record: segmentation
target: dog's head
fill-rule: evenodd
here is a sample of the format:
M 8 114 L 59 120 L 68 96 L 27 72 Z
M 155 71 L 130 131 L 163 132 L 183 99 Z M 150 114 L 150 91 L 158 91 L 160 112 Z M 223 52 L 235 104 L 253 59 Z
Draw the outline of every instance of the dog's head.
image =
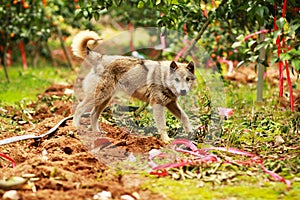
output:
M 176 96 L 183 96 L 187 94 L 193 87 L 194 86 L 196 81 L 196 77 L 194 73 L 195 69 L 194 63 L 191 61 L 190 63 L 186 64 L 179 63 L 177 64 L 176 62 L 172 61 L 170 65 L 170 76 L 169 76 L 167 81 L 167 85 Z

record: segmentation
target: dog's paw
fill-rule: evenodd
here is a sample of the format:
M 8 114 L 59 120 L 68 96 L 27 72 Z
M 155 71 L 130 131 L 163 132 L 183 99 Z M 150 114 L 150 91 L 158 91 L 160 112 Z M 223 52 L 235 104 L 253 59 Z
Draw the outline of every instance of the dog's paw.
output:
M 161 137 L 160 137 L 162 141 L 166 143 L 170 143 L 173 139 L 174 138 L 170 138 L 167 134 L 161 134 Z

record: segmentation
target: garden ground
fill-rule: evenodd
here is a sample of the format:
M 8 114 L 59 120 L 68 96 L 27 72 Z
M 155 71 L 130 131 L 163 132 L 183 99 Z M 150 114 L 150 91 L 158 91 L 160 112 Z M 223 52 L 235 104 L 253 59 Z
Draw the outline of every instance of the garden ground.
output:
M 83 140 L 86 136 L 84 131 L 79 131 L 72 125 L 72 121 L 68 121 L 51 136 L 38 140 L 27 140 L 0 146 L 0 152 L 9 156 L 15 160 L 17 164 L 15 168 L 11 168 L 11 164 L 5 160 L 0 160 L 1 171 L 0 176 L 0 196 L 4 195 L 8 190 L 16 190 L 22 199 L 92 199 L 98 193 L 104 191 L 111 192 L 113 199 L 129 198 L 128 194 L 133 199 L 298 199 L 300 190 L 299 177 L 299 113 L 295 112 L 283 111 L 279 104 L 269 100 L 266 104 L 271 104 L 273 111 L 267 106 L 261 106 L 251 117 L 251 106 L 247 108 L 247 92 L 253 93 L 251 86 L 237 86 L 237 84 L 231 84 L 227 88 L 235 112 L 234 116 L 226 121 L 223 126 L 224 132 L 223 139 L 216 145 L 233 147 L 259 154 L 264 160 L 266 167 L 292 181 L 292 187 L 289 191 L 285 184 L 273 181 L 272 177 L 267 176 L 256 166 L 238 166 L 234 168 L 237 176 L 225 178 L 218 183 L 218 174 L 226 175 L 227 171 L 232 170 L 225 166 L 218 168 L 217 172 L 207 175 L 212 179 L 190 179 L 183 176 L 179 179 L 176 171 L 171 171 L 167 177 L 161 178 L 151 175 L 142 167 L 132 169 L 115 165 L 111 166 L 112 158 L 105 158 L 105 155 L 116 155 L 115 159 L 122 162 L 132 154 L 147 157 L 149 150 L 163 148 L 165 145 L 155 137 L 131 135 L 129 130 L 125 128 L 102 123 L 102 129 L 106 132 L 105 139 L 99 139 L 91 140 L 89 145 L 84 145 Z M 29 134 L 39 135 L 44 133 L 65 117 L 71 115 L 73 107 L 72 96 L 66 91 L 74 89 L 72 84 L 53 84 L 37 95 L 37 99 L 13 104 L 7 104 L 3 100 L 0 112 L 1 130 L 0 139 L 11 137 L 16 135 Z M 90 145 L 99 150 L 92 154 Z M 276 141 L 279 135 L 283 141 Z M 206 166 L 210 170 L 216 166 Z M 90 133 L 89 137 L 97 133 Z

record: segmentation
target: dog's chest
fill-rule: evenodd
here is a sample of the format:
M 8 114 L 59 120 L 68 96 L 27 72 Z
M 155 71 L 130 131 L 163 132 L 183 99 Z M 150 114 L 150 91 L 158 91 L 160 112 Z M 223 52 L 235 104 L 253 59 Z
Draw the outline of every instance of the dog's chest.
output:
M 138 89 L 133 92 L 131 96 L 145 102 L 148 102 L 152 104 L 156 103 L 157 104 L 166 105 L 172 101 L 176 101 L 176 99 L 177 97 L 167 88 L 162 85 L 154 84 L 148 84 L 138 88 Z

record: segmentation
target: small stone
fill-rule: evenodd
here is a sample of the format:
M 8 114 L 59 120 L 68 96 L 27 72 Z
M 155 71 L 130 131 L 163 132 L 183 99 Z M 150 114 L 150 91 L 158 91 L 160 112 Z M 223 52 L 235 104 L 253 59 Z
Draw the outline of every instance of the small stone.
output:
M 129 195 L 122 195 L 121 198 L 121 200 L 135 200 L 135 198 Z
M 44 149 L 42 152 L 42 154 L 41 158 L 43 161 L 47 161 L 48 160 L 48 156 L 46 155 L 48 154 L 47 150 Z
M 127 158 L 128 161 L 131 162 L 136 162 L 137 160 L 135 156 L 134 156 L 132 152 L 131 152 Z
M 95 194 L 93 197 L 94 200 L 108 200 L 112 198 L 112 196 L 111 192 L 107 191 L 102 191 L 102 192 Z
M 1 107 L 0 108 L 0 112 L 2 113 L 6 113 L 9 112 L 5 109 Z
M 279 135 L 275 136 L 274 137 L 274 143 L 277 147 L 278 146 L 284 143 L 285 142 L 283 138 Z
M 22 177 L 11 177 L 8 179 L 4 180 L 0 180 L 0 189 L 14 189 L 22 186 L 26 181 L 28 180 Z
M 160 153 L 161 155 L 161 151 L 157 149 L 151 149 L 149 152 L 149 157 L 155 157 L 159 155 Z
M 65 89 L 64 94 L 67 95 L 71 95 L 75 92 L 71 89 L 67 89 L 69 88 Z
M 135 199 L 139 200 L 140 199 L 140 195 L 136 192 L 134 192 L 133 191 L 132 196 L 136 198 Z
M 21 176 L 24 178 L 33 178 L 37 176 L 34 174 L 26 173 Z
M 3 195 L 3 199 L 16 200 L 22 199 L 21 198 L 19 194 L 18 194 L 16 190 L 12 190 L 5 192 Z
M 196 187 L 199 188 L 205 187 L 203 186 L 205 185 L 203 181 L 199 181 L 201 182 L 198 182 Z

